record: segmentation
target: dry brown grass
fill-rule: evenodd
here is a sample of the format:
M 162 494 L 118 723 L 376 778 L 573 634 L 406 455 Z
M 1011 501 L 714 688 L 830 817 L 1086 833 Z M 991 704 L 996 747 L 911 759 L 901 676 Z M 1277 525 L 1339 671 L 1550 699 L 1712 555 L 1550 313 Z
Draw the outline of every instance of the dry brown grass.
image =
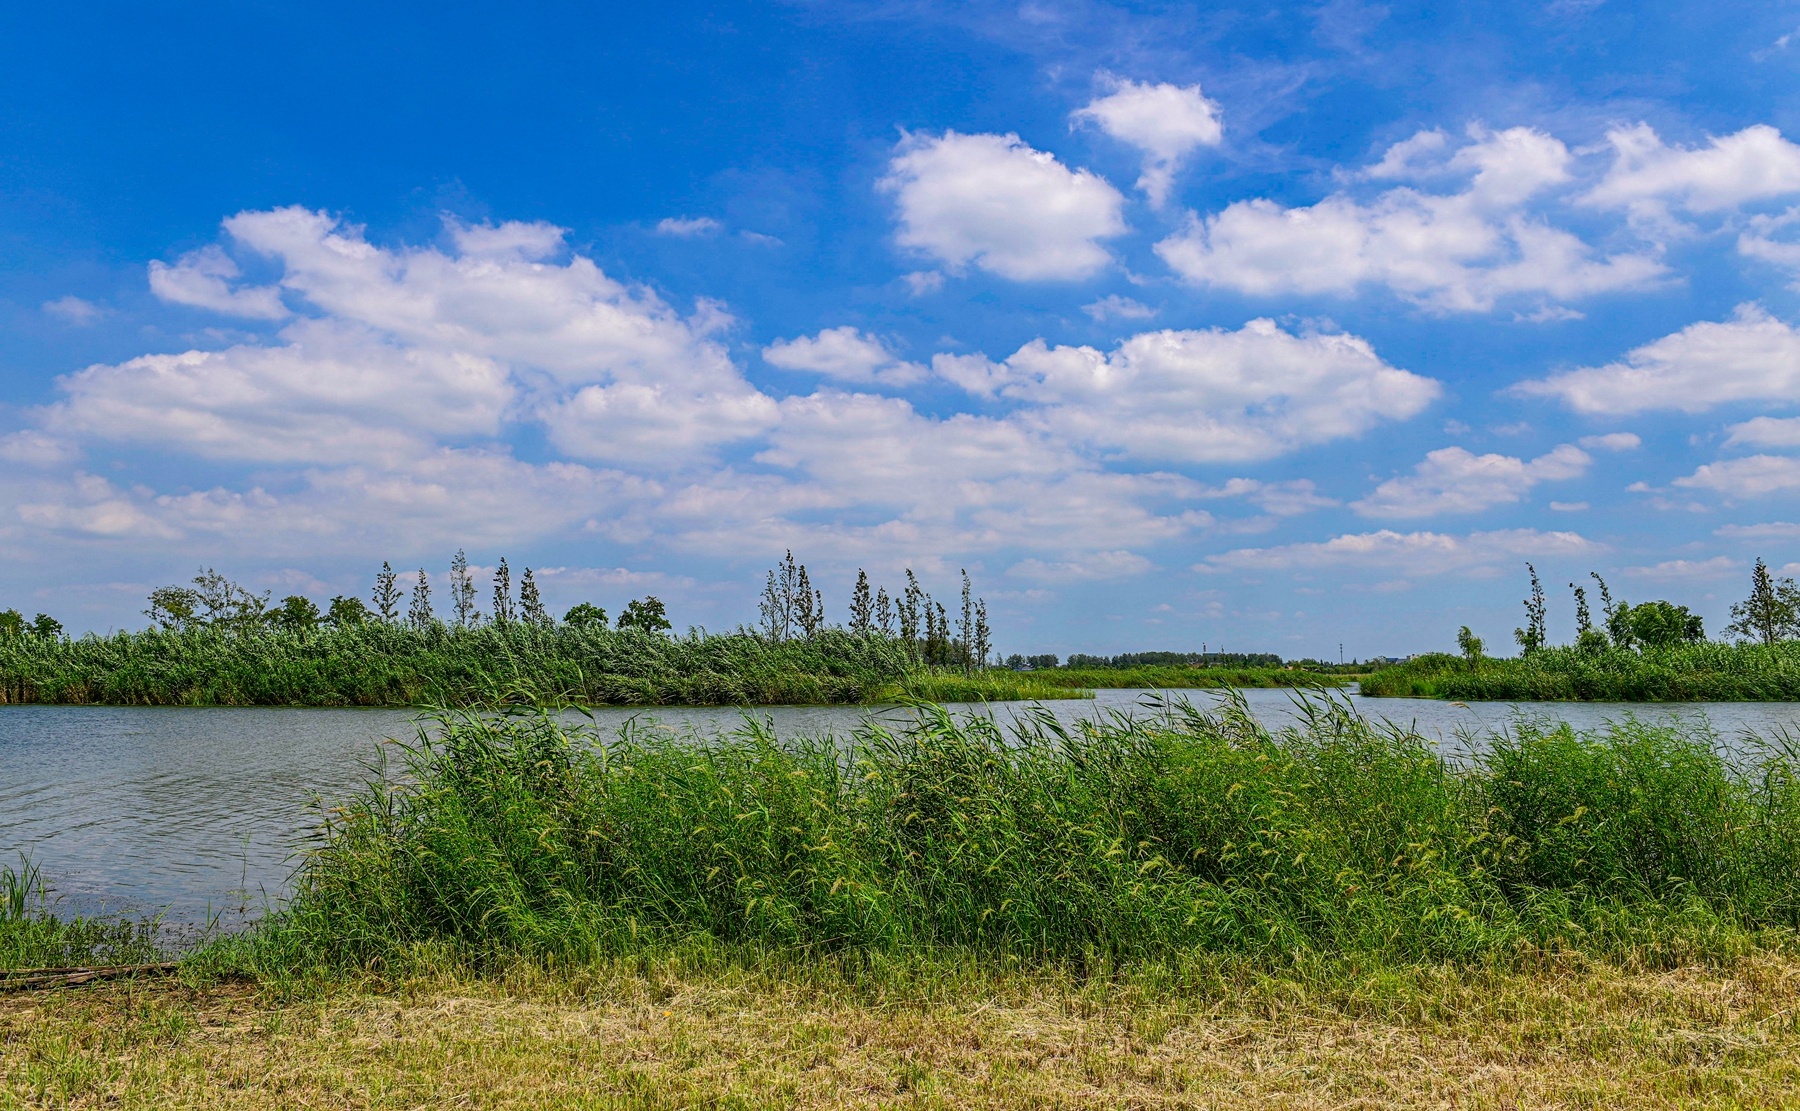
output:
M 828 977 L 725 970 L 585 972 L 565 978 L 532 971 L 493 981 L 440 976 L 384 990 L 344 989 L 293 1002 L 253 988 L 144 982 L 0 999 L 0 1107 L 782 1107 L 1627 1108 L 1800 1106 L 1800 959 L 1763 954 L 1728 967 L 1639 972 L 1577 965 L 1531 973 L 1431 970 L 1313 980 L 1219 976 L 1207 985 L 1181 990 L 1041 977 L 964 974 L 871 986 Z

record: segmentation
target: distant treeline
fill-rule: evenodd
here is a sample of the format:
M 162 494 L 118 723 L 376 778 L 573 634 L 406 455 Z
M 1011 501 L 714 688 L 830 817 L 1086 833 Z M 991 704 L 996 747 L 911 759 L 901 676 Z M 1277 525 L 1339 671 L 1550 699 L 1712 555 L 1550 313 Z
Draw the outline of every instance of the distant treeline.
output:
M 1126 669 L 1181 666 L 1194 667 L 1272 668 L 1284 666 L 1282 657 L 1271 653 L 1241 653 L 1151 651 L 1104 656 L 1076 653 L 1070 655 L 1065 663 L 1055 654 L 1026 655 L 1016 654 L 1006 657 L 1005 666 L 1018 670 L 1026 669 L 1041 670 L 1062 667 L 1073 669 Z

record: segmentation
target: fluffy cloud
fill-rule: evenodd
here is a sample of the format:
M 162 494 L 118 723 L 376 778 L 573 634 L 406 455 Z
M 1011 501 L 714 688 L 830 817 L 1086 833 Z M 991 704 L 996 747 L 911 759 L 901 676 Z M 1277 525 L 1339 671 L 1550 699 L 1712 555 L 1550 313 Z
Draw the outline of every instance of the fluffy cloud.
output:
M 901 143 L 879 188 L 894 195 L 898 210 L 897 242 L 959 271 L 971 265 L 1012 280 L 1078 279 L 1095 273 L 1110 263 L 1110 255 L 1097 241 L 1124 233 L 1121 194 L 1106 180 L 1086 170 L 1070 170 L 1050 154 L 1032 149 L 1016 135 L 965 135 L 950 131 L 938 137 L 910 136 Z
M 1591 414 L 1622 415 L 1666 408 L 1694 413 L 1732 402 L 1755 401 L 1782 403 L 1800 402 L 1800 333 L 1755 305 L 1741 305 L 1729 322 L 1700 322 L 1628 352 L 1624 360 L 1598 367 L 1585 367 L 1518 384 L 1512 391 L 1520 395 L 1557 398 L 1574 411 Z
M 1724 444 L 1728 447 L 1777 448 L 1800 448 L 1800 418 L 1757 417 L 1747 421 L 1731 425 L 1726 429 L 1728 436 Z
M 1447 141 L 1433 131 L 1398 145 L 1364 176 L 1383 178 L 1467 178 L 1459 193 L 1428 193 L 1407 185 L 1393 188 L 1365 203 L 1346 193 L 1336 193 L 1309 207 L 1289 208 L 1264 198 L 1237 202 L 1208 217 L 1193 216 L 1187 229 L 1157 244 L 1157 253 L 1185 280 L 1261 296 L 1289 293 L 1350 296 L 1366 285 L 1383 285 L 1412 302 L 1443 311 L 1486 311 L 1502 298 L 1525 294 L 1567 299 L 1644 285 L 1662 273 L 1662 265 L 1642 254 L 1599 258 L 1578 238 L 1527 214 L 1522 206 L 1544 191 L 1569 180 L 1569 152 L 1558 139 L 1533 129 L 1515 128 L 1496 133 L 1475 132 L 1470 142 L 1446 155 Z
M 153 260 L 149 265 L 149 284 L 153 293 L 165 301 L 202 308 L 228 315 L 267 320 L 279 320 L 291 315 L 280 299 L 279 290 L 274 286 L 232 287 L 231 282 L 240 276 L 239 266 L 216 245 L 186 254 L 173 265 Z
M 660 220 L 655 227 L 656 234 L 681 238 L 694 238 L 712 235 L 722 230 L 723 225 L 716 219 L 709 217 L 671 217 Z
M 933 370 L 975 393 L 997 393 L 1026 403 L 1017 416 L 1021 421 L 1110 456 L 1186 462 L 1222 462 L 1264 459 L 1295 449 L 1365 432 L 1382 421 L 1410 418 L 1424 409 L 1441 392 L 1437 382 L 1388 365 L 1359 337 L 1341 334 L 1291 334 L 1267 319 L 1251 321 L 1239 330 L 1166 330 L 1132 336 L 1107 354 L 1091 347 L 1051 346 L 1035 340 L 998 365 L 971 356 L 935 359 Z
M 1564 444 L 1531 461 L 1497 454 L 1475 455 L 1458 446 L 1431 451 L 1410 475 L 1385 481 L 1363 500 L 1351 503 L 1353 509 L 1365 516 L 1391 518 L 1415 518 L 1447 513 L 1468 513 L 1518 501 L 1539 482 L 1572 479 L 1584 473 L 1592 458 L 1575 446 Z
M 1628 567 L 1623 569 L 1624 574 L 1631 577 L 1657 581 L 1673 581 L 1714 578 L 1739 569 L 1738 561 L 1722 555 L 1705 560 L 1691 560 L 1681 559 L 1665 561 L 1649 566 Z
M 844 382 L 904 385 L 922 380 L 925 375 L 924 367 L 897 359 L 881 341 L 848 325 L 824 330 L 811 337 L 803 336 L 788 340 L 778 340 L 763 349 L 763 360 L 782 369 L 815 373 Z
M 1647 123 L 1612 130 L 1606 136 L 1614 151 L 1613 165 L 1600 183 L 1583 196 L 1584 202 L 1598 206 L 1630 209 L 1643 216 L 1658 216 L 1672 204 L 1696 213 L 1712 213 L 1751 202 L 1800 193 L 1800 147 L 1784 139 L 1775 127 L 1757 124 L 1731 135 L 1711 138 L 1705 147 L 1687 148 L 1668 146 Z
M 1758 497 L 1800 488 L 1800 459 L 1761 454 L 1699 466 L 1694 474 L 1674 480 L 1673 485 L 1686 488 L 1709 490 L 1731 497 Z
M 296 207 L 238 214 L 224 223 L 235 244 L 279 264 L 279 288 L 314 311 L 283 328 L 277 343 L 136 359 L 117 366 L 92 368 L 63 381 L 67 399 L 46 414 L 49 427 L 105 438 L 164 443 L 210 457 L 289 462 L 338 462 L 421 450 L 432 437 L 493 436 L 506 416 L 537 418 L 560 451 L 573 456 L 662 469 L 705 458 L 715 447 L 761 433 L 777 418 L 774 402 L 751 387 L 710 332 L 729 320 L 707 304 L 685 320 L 650 291 L 614 281 L 582 255 L 554 262 L 565 250 L 561 230 L 540 222 L 448 227 L 455 249 L 380 247 L 327 214 Z M 190 254 L 174 267 L 152 265 L 151 285 L 166 299 L 270 319 L 289 314 L 275 286 L 234 288 L 238 266 L 217 246 Z
M 1592 450 L 1601 450 L 1618 452 L 1638 449 L 1642 444 L 1641 438 L 1634 433 L 1619 432 L 1581 437 L 1579 441 L 1579 446 Z
M 1154 565 L 1147 559 L 1129 551 L 1120 550 L 1095 553 L 1078 561 L 1048 562 L 1034 558 L 1021 561 L 1007 569 L 1008 575 L 1040 583 L 1060 584 L 1078 582 L 1112 580 L 1134 577 L 1150 571 Z
M 1246 571 L 1329 568 L 1370 570 L 1384 574 L 1401 573 L 1414 576 L 1477 571 L 1524 558 L 1587 555 L 1603 550 L 1602 546 L 1573 532 L 1541 532 L 1530 528 L 1469 533 L 1466 537 L 1432 532 L 1401 533 L 1390 530 L 1337 536 L 1331 540 L 1256 549 L 1242 549 L 1213 556 L 1195 569 Z
M 1190 153 L 1203 146 L 1217 146 L 1222 138 L 1219 104 L 1204 97 L 1198 85 L 1142 84 L 1127 80 L 1115 83 L 1115 90 L 1072 114 L 1075 119 L 1094 123 L 1113 137 L 1136 146 L 1145 153 L 1143 172 L 1137 184 L 1158 208 L 1166 202 L 1177 167 Z

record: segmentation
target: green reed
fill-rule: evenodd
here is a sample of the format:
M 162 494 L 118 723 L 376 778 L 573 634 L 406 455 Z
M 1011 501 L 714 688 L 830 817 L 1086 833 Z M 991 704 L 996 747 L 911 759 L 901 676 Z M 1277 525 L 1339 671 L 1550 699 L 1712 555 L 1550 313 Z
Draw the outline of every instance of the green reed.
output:
M 1707 642 L 1648 649 L 1554 647 L 1542 649 L 1518 658 L 1469 660 L 1444 654 L 1427 655 L 1374 673 L 1361 680 L 1361 692 L 1375 696 L 1432 697 L 1465 700 L 1709 701 L 1800 701 L 1800 642 L 1790 641 L 1772 646 Z
M 266 971 L 326 967 L 392 970 L 428 954 L 494 968 L 522 958 L 585 961 L 697 946 L 842 956 L 975 953 L 1015 960 L 1138 961 L 1222 954 L 1260 959 L 1355 956 L 1401 961 L 1486 960 L 1562 948 L 1671 961 L 1715 953 L 1800 925 L 1800 796 L 1789 755 L 1768 752 L 1739 768 L 1717 753 L 1711 734 L 1628 721 L 1592 733 L 1521 723 L 1479 758 L 1451 762 L 1417 734 L 1363 720 L 1340 701 L 1301 696 L 1302 722 L 1272 735 L 1238 701 L 1206 714 L 1178 702 L 1067 729 L 1042 713 L 1013 728 L 923 705 L 904 728 L 871 724 L 842 739 L 779 738 L 752 720 L 725 736 L 686 739 L 634 728 L 612 737 L 547 713 L 445 714 L 405 750 L 406 776 L 379 781 L 335 811 L 298 872 L 293 902 L 247 942 L 238 957 Z

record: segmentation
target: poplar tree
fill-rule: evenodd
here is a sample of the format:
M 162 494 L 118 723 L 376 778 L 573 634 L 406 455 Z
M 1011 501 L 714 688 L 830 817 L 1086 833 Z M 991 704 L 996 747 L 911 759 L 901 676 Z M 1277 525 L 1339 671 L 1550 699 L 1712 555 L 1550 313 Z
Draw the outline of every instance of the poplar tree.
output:
M 987 608 L 984 599 L 978 599 L 975 610 L 974 645 L 975 664 L 978 668 L 985 669 L 992 649 L 991 642 L 991 630 L 989 625 Z
M 554 623 L 542 602 L 531 568 L 526 567 L 522 575 L 519 592 L 519 616 L 522 621 L 533 626 L 548 627 Z
M 459 548 L 452 561 L 450 573 L 452 602 L 459 628 L 467 628 L 479 620 L 480 615 L 475 606 L 476 590 L 472 580 L 464 550 Z
M 915 645 L 919 638 L 921 618 L 921 606 L 924 594 L 912 570 L 908 567 L 905 571 L 907 583 L 898 606 L 898 616 L 900 637 L 910 646 Z
M 894 617 L 892 602 L 884 587 L 880 587 L 877 592 L 875 603 L 875 621 L 881 632 L 885 635 L 890 636 L 894 635 L 893 621 Z
M 1545 596 L 1540 580 L 1533 566 L 1527 562 L 1531 585 L 1531 593 L 1525 603 L 1528 625 L 1514 630 L 1514 635 L 1524 654 L 1529 655 L 1544 647 L 1547 641 Z
M 959 628 L 961 663 L 966 671 L 973 667 L 974 625 L 974 611 L 970 578 L 966 569 L 961 569 L 961 608 Z
M 872 629 L 874 617 L 873 603 L 870 584 L 865 571 L 860 568 L 851 598 L 849 627 L 851 631 L 867 635 Z
M 399 605 L 402 599 L 402 593 L 397 585 L 397 577 L 388 562 L 384 560 L 381 571 L 376 576 L 372 598 L 376 614 L 382 622 L 391 624 L 397 620 Z
M 407 622 L 415 629 L 423 630 L 429 627 L 435 619 L 430 600 L 430 589 L 426 572 L 420 567 L 417 576 L 416 584 L 413 588 Z
M 1730 612 L 1733 621 L 1726 629 L 1726 633 L 1748 640 L 1759 640 L 1771 647 L 1780 641 L 1800 635 L 1800 588 L 1792 577 L 1775 579 L 1763 559 L 1757 558 L 1753 571 L 1751 595 L 1744 601 L 1733 605 Z
M 493 619 L 496 624 L 503 625 L 509 624 L 514 620 L 515 614 L 511 591 L 510 572 L 506 559 L 502 555 L 493 577 Z

